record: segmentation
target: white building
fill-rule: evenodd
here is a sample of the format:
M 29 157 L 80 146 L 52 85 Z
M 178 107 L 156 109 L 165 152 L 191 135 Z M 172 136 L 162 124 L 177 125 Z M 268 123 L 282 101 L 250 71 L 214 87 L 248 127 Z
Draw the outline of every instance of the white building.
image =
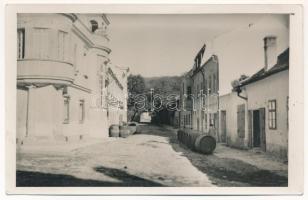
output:
M 94 137 L 101 138 L 108 137 L 108 129 L 109 125 L 108 116 L 108 102 L 106 102 L 108 91 L 108 80 L 110 75 L 109 70 L 113 70 L 108 67 L 109 55 L 111 51 L 108 47 L 108 43 L 107 28 L 110 23 L 104 14 L 18 14 L 18 44 L 17 49 L 18 53 L 17 64 L 17 137 L 19 142 L 28 140 L 47 139 L 53 139 L 68 140 L 81 139 L 85 137 Z M 124 80 L 122 83 L 123 90 L 117 92 L 127 93 L 125 84 L 126 76 L 118 78 Z
M 107 91 L 108 113 L 107 111 L 108 121 L 109 125 L 117 124 L 120 125 L 126 122 L 127 122 L 127 96 L 128 92 L 127 87 L 127 78 L 129 75 L 129 69 L 127 68 L 121 68 L 116 66 L 112 66 L 112 68 L 109 64 L 107 76 L 108 78 L 107 82 L 108 84 Z
M 289 48 L 282 52 L 277 59 L 276 46 L 276 36 L 264 37 L 265 63 L 263 68 L 248 78 L 239 82 L 232 93 L 220 97 L 220 130 L 222 134 L 226 135 L 228 145 L 240 148 L 256 148 L 273 154 L 287 160 L 288 152 L 288 110 L 289 88 Z

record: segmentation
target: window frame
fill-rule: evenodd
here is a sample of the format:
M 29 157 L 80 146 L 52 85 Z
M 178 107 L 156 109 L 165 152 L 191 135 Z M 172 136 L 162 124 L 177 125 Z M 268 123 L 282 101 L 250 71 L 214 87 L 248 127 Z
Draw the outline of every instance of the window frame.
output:
M 64 111 L 63 115 L 64 113 L 63 123 L 65 124 L 69 124 L 70 120 L 70 97 L 66 95 L 64 97 Z
M 79 102 L 79 123 L 83 123 L 85 119 L 85 101 L 84 99 L 80 99 Z
M 25 57 L 25 28 L 18 28 L 17 31 L 17 58 L 20 59 L 24 59 Z M 22 39 L 22 41 L 19 40 Z M 21 39 L 20 37 L 21 34 Z
M 275 99 L 270 99 L 272 100 L 268 100 L 268 128 L 271 130 L 277 130 L 277 100 Z M 273 102 L 275 106 L 273 108 Z
M 67 42 L 69 35 L 68 37 L 68 32 L 62 30 L 58 30 L 58 39 L 57 37 L 58 41 L 57 40 L 58 44 L 58 59 L 61 61 L 66 61 L 67 59 L 67 55 L 65 54 L 67 54 L 66 50 L 67 46 Z M 60 35 L 61 37 L 61 42 L 60 39 Z M 62 41 L 62 45 L 60 45 L 61 43 Z

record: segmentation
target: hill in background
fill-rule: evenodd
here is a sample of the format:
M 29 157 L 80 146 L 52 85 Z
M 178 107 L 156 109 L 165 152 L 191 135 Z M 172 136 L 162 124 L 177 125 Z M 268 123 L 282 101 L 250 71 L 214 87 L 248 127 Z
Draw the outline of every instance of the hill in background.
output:
M 181 85 L 181 81 L 182 77 L 180 76 L 164 76 L 162 77 L 144 77 L 145 83 L 145 87 L 147 91 L 150 91 L 151 88 L 154 88 L 154 92 L 155 94 L 168 95 L 174 94 L 175 95 L 179 95 L 180 93 Z

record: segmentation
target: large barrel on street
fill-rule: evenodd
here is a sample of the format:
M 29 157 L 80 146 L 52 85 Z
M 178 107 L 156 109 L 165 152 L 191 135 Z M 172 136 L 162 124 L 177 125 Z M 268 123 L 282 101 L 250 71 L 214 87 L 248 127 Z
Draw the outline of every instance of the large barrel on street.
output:
M 216 147 L 216 141 L 214 137 L 207 135 L 203 134 L 200 132 L 195 130 L 187 129 L 180 129 L 179 131 L 178 129 L 177 137 L 180 142 L 189 148 L 195 151 L 205 154 L 212 154 Z
M 119 129 L 119 133 L 120 137 L 125 138 L 129 136 L 130 135 L 130 131 L 127 126 L 120 126 Z
M 201 153 L 208 154 L 212 154 L 216 147 L 216 141 L 214 137 L 207 135 L 201 135 L 197 137 L 195 141 L 195 150 Z
M 111 125 L 109 129 L 109 136 L 112 137 L 119 137 L 119 133 L 120 133 L 119 129 L 119 125 Z

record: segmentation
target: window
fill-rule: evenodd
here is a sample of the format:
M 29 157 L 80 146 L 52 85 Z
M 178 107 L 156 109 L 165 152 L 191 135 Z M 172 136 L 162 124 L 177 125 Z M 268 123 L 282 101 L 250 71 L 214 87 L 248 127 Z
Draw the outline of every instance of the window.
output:
M 209 119 L 210 125 L 214 126 L 214 114 L 210 113 L 212 114 L 209 114 L 210 119 L 209 117 L 210 121 Z
M 212 92 L 212 77 L 210 75 L 209 80 L 209 92 L 207 93 L 211 94 Z
M 268 115 L 269 125 L 269 129 L 276 129 L 277 127 L 277 109 L 276 100 L 269 100 L 268 105 Z
M 192 90 L 190 86 L 187 87 L 187 91 L 188 99 L 190 99 L 192 97 L 190 96 L 192 92 Z
M 23 28 L 19 29 L 17 31 L 17 42 L 18 40 L 17 45 L 18 45 L 17 50 L 18 52 L 17 53 L 18 59 L 23 59 L 25 55 L 25 29 Z
M 217 93 L 216 92 L 217 88 L 216 82 L 217 84 L 216 80 L 216 76 L 217 75 L 213 74 L 213 92 Z
M 197 84 L 197 91 L 196 92 L 197 98 L 199 98 L 198 93 L 199 95 L 199 84 Z
M 64 99 L 64 119 L 63 123 L 69 123 L 69 109 L 70 111 L 69 107 L 69 103 L 70 99 L 69 96 L 65 96 Z
M 98 29 L 98 25 L 97 21 L 93 20 L 90 20 L 91 26 L 91 31 L 94 32 Z
M 49 58 L 49 29 L 43 28 L 34 28 L 33 33 L 33 43 L 34 57 L 44 59 Z
M 208 113 L 204 112 L 204 116 L 205 124 L 205 128 L 207 131 L 207 114 Z
M 206 96 L 208 93 L 208 89 L 207 80 L 205 80 L 205 92 Z
M 103 80 L 104 82 L 103 77 L 104 76 L 100 74 L 99 77 L 99 83 L 100 87 L 99 85 L 100 89 L 99 87 L 100 91 L 100 106 L 103 107 L 104 105 L 104 85 Z
M 74 56 L 73 65 L 75 69 L 76 70 L 77 70 L 78 56 L 77 55 L 78 49 L 78 45 L 76 44 L 74 44 Z
M 58 58 L 63 61 L 64 60 L 66 59 L 66 54 L 65 56 L 66 50 L 66 44 L 68 35 L 67 33 L 63 31 L 59 31 L 58 34 Z
M 82 123 L 84 122 L 85 116 L 85 101 L 84 100 L 80 100 L 79 103 L 79 122 Z

